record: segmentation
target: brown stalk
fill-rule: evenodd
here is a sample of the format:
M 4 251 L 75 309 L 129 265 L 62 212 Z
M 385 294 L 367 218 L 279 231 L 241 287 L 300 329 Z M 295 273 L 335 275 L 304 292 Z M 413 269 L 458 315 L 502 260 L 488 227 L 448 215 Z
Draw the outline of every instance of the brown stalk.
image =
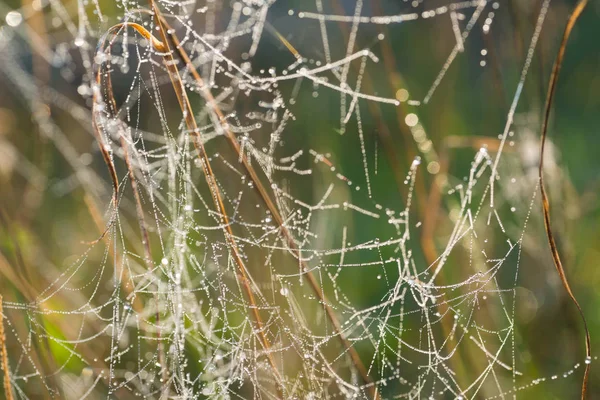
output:
M 549 83 L 544 112 L 544 116 L 541 128 L 541 142 L 539 172 L 540 187 L 541 189 L 544 223 L 554 263 L 564 287 L 569 297 L 576 307 L 580 315 L 584 326 L 585 336 L 586 362 L 581 391 L 581 400 L 585 399 L 587 394 L 587 389 L 591 364 L 591 344 L 590 335 L 587 322 L 584 313 L 571 288 L 564 269 L 554 237 L 551 225 L 549 200 L 545 187 L 543 173 L 543 165 L 546 139 L 547 135 L 548 123 L 555 94 L 559 75 L 566 49 L 569 37 L 574 26 L 587 4 L 588 0 L 580 0 L 569 17 L 564 31 L 558 53 L 555 59 Z
M 278 385 L 279 397 L 283 397 L 283 381 L 271 352 L 271 345 L 266 332 L 252 288 L 250 279 L 232 230 L 227 212 L 218 187 L 217 182 L 204 147 L 185 88 L 175 64 L 168 43 L 160 12 L 155 5 L 153 0 L 149 0 L 162 41 L 155 38 L 141 25 L 133 23 L 125 23 L 114 26 L 111 31 L 126 25 L 133 28 L 144 37 L 149 40 L 156 51 L 161 53 L 175 92 L 178 102 L 183 113 L 186 124 L 189 130 L 194 133 L 193 139 L 212 198 L 221 216 L 221 221 L 226 239 L 232 252 L 232 256 L 238 268 L 238 279 L 243 287 L 249 302 L 260 341 L 264 349 Z
M 136 211 L 142 237 L 145 254 L 145 261 L 148 268 L 152 269 L 152 260 L 149 235 L 145 220 L 144 213 L 138 188 L 137 178 L 135 176 L 132 166 L 127 142 L 122 134 L 120 137 L 121 146 L 123 150 L 126 164 L 131 183 L 131 187 L 134 195 L 136 206 Z
M 238 142 L 233 132 L 224 125 L 225 118 L 222 112 L 209 89 L 204 82 L 173 30 L 161 15 L 160 22 L 166 27 L 168 32 L 172 32 L 169 36 L 176 50 L 201 89 L 204 98 L 218 118 L 228 142 L 242 163 L 253 183 L 254 187 L 269 210 L 274 220 L 277 224 L 292 254 L 299 260 L 300 266 L 311 288 L 325 309 L 326 314 L 343 346 L 349 354 L 354 365 L 364 382 L 369 385 L 369 389 L 373 398 L 379 398 L 376 387 L 369 375 L 356 350 L 346 338 L 340 323 L 326 296 L 314 275 L 302 259 L 297 245 L 292 234 L 288 230 L 280 213 L 258 175 L 246 156 L 241 150 Z
M 126 295 L 126 298 L 131 300 L 132 309 L 137 313 L 141 313 L 144 307 L 140 300 L 140 298 L 134 295 L 134 292 L 131 287 L 127 286 L 127 283 L 130 279 L 129 273 L 124 267 L 122 270 L 123 278 L 121 279 L 122 285 L 121 283 L 122 288 Z M 84 201 L 95 224 L 101 234 L 106 228 L 101 215 L 93 199 L 86 193 L 84 196 Z M 117 265 L 121 264 L 121 259 L 117 253 L 116 255 L 112 246 L 108 246 L 108 250 L 111 258 L 116 259 Z
M 6 344 L 6 339 L 4 329 L 4 315 L 2 301 L 2 297 L 0 294 L 0 341 L 1 363 L 2 370 L 4 371 L 3 383 L 4 385 L 4 393 L 7 400 L 13 400 L 12 390 L 10 380 L 10 373 L 9 368 L 7 351 Z
M 102 96 L 100 91 L 102 80 L 102 67 L 100 64 L 96 77 L 96 81 L 97 87 L 94 91 L 93 96 L 92 117 L 93 130 L 99 145 L 102 155 L 109 170 L 114 189 L 113 198 L 113 202 L 116 210 L 118 203 L 118 199 L 119 183 L 115 167 L 110 154 L 105 144 L 96 121 L 96 117 L 100 111 L 96 110 L 99 103 L 98 98 Z M 126 27 L 130 27 L 135 29 L 138 33 L 151 42 L 152 46 L 159 51 L 165 51 L 165 48 L 162 43 L 155 38 L 144 28 L 140 24 L 128 22 L 115 25 L 109 29 L 106 35 L 110 34 L 114 31 Z M 103 234 L 99 241 L 107 233 L 108 228 Z M 100 49 L 101 50 L 105 49 L 103 45 Z M 109 85 L 110 92 L 112 93 L 112 89 Z M 112 100 L 114 106 L 114 97 Z
M 142 242 L 144 250 L 144 261 L 149 271 L 153 268 L 151 250 L 149 237 L 136 178 L 132 167 L 127 144 L 122 132 L 119 133 L 120 141 L 124 154 L 136 206 L 136 212 L 142 236 Z M 140 25 L 135 23 L 123 23 L 113 26 L 108 32 L 109 34 L 113 31 L 129 26 L 133 28 L 145 38 L 151 42 L 152 46 L 160 51 L 164 51 L 165 49 L 160 41 L 156 40 L 151 34 Z M 163 382 L 168 382 L 164 344 L 161 339 L 160 329 L 158 329 L 156 334 L 157 338 L 159 363 L 161 366 L 161 373 Z M 103 155 L 110 172 L 114 187 L 114 197 L 115 213 L 117 210 L 117 201 L 119 186 L 115 168 L 108 154 L 108 150 L 104 150 Z M 116 115 L 117 111 L 116 99 L 114 98 L 110 70 L 105 75 L 105 86 L 111 111 Z M 94 100 L 93 107 L 96 107 L 97 102 L 96 100 L 102 86 L 102 65 L 99 65 L 96 80 L 98 88 L 94 93 Z M 158 299 L 158 295 L 153 296 L 157 307 L 155 314 L 156 325 L 160 326 L 160 309 Z M 98 140 L 102 139 L 97 127 L 96 120 L 97 113 L 93 112 L 93 119 L 94 131 Z M 105 236 L 115 219 L 113 219 L 99 239 L 100 240 Z M 113 44 L 109 42 L 109 48 Z M 103 46 L 99 50 L 104 51 Z M 102 148 L 102 142 L 98 143 Z
M 149 234 L 145 220 L 140 194 L 138 188 L 138 183 L 132 166 L 127 141 L 125 140 L 124 131 L 119 134 L 122 151 L 123 149 L 125 162 L 131 182 L 131 186 L 134 196 L 136 207 L 136 212 L 142 238 L 142 243 L 145 254 L 144 260 L 149 271 L 153 268 Z M 164 344 L 161 338 L 161 332 L 158 328 L 157 333 L 159 362 L 162 366 L 161 370 L 162 374 L 163 382 L 168 382 L 168 377 L 167 370 L 164 366 L 166 365 L 166 358 Z M 109 72 L 106 81 L 109 98 L 113 111 L 116 115 L 117 109 L 116 102 L 113 94 L 111 76 Z M 157 326 L 159 326 L 161 321 L 158 294 L 154 294 L 155 302 L 157 306 L 155 317 Z
M 145 253 L 145 262 L 148 269 L 153 269 L 150 241 L 144 215 L 141 199 L 138 188 L 138 183 L 132 166 L 127 141 L 125 140 L 124 131 L 119 134 L 121 147 L 124 153 L 125 162 L 131 183 L 131 187 L 133 192 L 136 206 L 136 212 L 142 236 L 142 240 Z M 116 101 L 113 94 L 112 82 L 110 73 L 108 73 L 105 78 L 105 82 L 112 112 L 116 115 L 117 111 Z
M 191 106 L 185 88 L 175 64 L 166 35 L 166 31 L 159 16 L 161 15 L 153 0 L 149 0 L 166 51 L 163 57 L 170 77 L 187 125 L 189 130 L 193 132 L 194 143 L 214 202 L 220 213 L 226 239 L 229 243 L 233 257 L 238 267 L 240 280 L 245 290 L 254 316 L 257 329 L 275 378 L 279 386 L 280 397 L 284 389 L 283 381 L 271 352 L 271 344 L 266 335 L 265 327 L 256 302 L 247 270 L 239 250 L 219 188 L 197 126 Z
M 101 90 L 102 78 L 102 65 L 100 65 L 96 77 L 97 88 L 93 92 L 92 120 L 93 130 L 101 152 L 109 171 L 110 176 L 114 187 L 113 202 L 116 210 L 118 202 L 119 183 L 114 163 L 101 135 L 99 126 L 97 125 L 96 118 L 99 112 L 97 109 L 99 103 L 98 98 L 102 96 Z M 115 31 L 124 27 L 130 27 L 135 29 L 138 33 L 151 42 L 152 46 L 158 51 L 163 52 L 165 48 L 162 43 L 155 38 L 143 27 L 136 23 L 127 22 L 114 25 L 108 31 L 105 36 L 110 34 Z M 109 88 L 112 105 L 114 108 L 114 98 L 112 98 L 112 88 L 109 84 Z M 103 234 L 99 241 L 107 233 L 108 228 Z M 100 51 L 104 50 L 103 44 L 100 49 Z
M 93 114 L 92 120 L 93 130 L 94 133 L 98 142 L 99 147 L 104 160 L 108 168 L 109 172 L 113 185 L 113 202 L 115 209 L 115 213 L 118 206 L 118 198 L 119 184 L 117 175 L 115 167 L 111 157 L 105 145 L 96 122 L 96 118 L 97 112 L 95 109 L 97 104 L 97 95 L 95 90 L 93 98 L 92 114 Z M 107 229 L 98 240 L 101 240 L 108 231 L 108 227 Z M 100 87 L 100 73 L 98 73 L 98 84 Z

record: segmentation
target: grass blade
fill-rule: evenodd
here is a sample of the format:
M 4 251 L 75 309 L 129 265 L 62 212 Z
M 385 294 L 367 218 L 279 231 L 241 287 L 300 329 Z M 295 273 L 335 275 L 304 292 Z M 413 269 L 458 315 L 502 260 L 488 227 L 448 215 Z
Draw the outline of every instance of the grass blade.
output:
M 228 142 L 242 163 L 260 197 L 269 210 L 281 233 L 290 251 L 298 261 L 306 279 L 325 310 L 326 314 L 342 344 L 344 348 L 349 354 L 353 364 L 363 380 L 369 386 L 372 398 L 379 398 L 374 384 L 358 353 L 345 336 L 338 318 L 330 305 L 326 295 L 321 288 L 318 281 L 302 259 L 297 245 L 292 235 L 287 228 L 279 210 L 273 201 L 254 168 L 250 163 L 247 157 L 241 150 L 239 143 L 231 130 L 224 125 L 225 117 L 209 89 L 205 84 L 191 60 L 175 34 L 175 30 L 171 28 L 165 19 L 161 17 L 161 22 L 170 33 L 169 37 L 180 57 L 185 63 L 187 68 L 201 89 L 201 93 L 210 108 L 215 114 L 220 125 L 224 132 Z
M 554 237 L 551 225 L 550 212 L 550 206 L 547 193 L 545 188 L 543 170 L 543 164 L 549 117 L 556 90 L 558 79 L 569 37 L 576 22 L 585 8 L 588 2 L 587 0 L 580 0 L 569 17 L 562 38 L 558 53 L 555 60 L 550 78 L 541 130 L 541 142 L 539 172 L 539 176 L 542 200 L 544 223 L 554 263 L 564 287 L 570 298 L 577 308 L 583 322 L 585 333 L 586 362 L 581 391 L 581 399 L 585 399 L 587 394 L 587 389 L 590 371 L 591 350 L 590 335 L 587 322 L 584 313 L 571 288 L 563 266 L 557 246 Z
M 9 370 L 7 350 L 6 345 L 6 339 L 4 331 L 4 315 L 2 301 L 2 297 L 0 294 L 0 342 L 1 364 L 2 369 L 4 372 L 3 380 L 4 388 L 4 393 L 7 400 L 13 400 L 13 398 L 10 380 L 10 374 Z

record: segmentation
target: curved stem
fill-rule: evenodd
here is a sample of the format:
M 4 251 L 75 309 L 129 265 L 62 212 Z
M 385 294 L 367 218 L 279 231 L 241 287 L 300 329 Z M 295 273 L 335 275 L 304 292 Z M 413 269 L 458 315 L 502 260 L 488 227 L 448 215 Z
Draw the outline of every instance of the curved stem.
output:
M 539 176 L 541 191 L 544 223 L 554 263 L 564 287 L 570 298 L 577 308 L 583 322 L 585 333 L 586 359 L 586 363 L 581 391 L 581 400 L 586 398 L 590 370 L 591 350 L 590 335 L 587 322 L 584 313 L 571 288 L 566 275 L 553 234 L 550 217 L 550 206 L 544 182 L 543 168 L 545 145 L 547 134 L 548 123 L 557 85 L 559 73 L 562 65 L 568 40 L 572 30 L 576 22 L 586 6 L 588 2 L 587 0 L 580 0 L 575 7 L 567 22 L 559 49 L 555 60 L 550 78 L 541 130 L 541 142 L 539 172 Z
M 323 306 L 326 314 L 344 348 L 349 354 L 353 364 L 363 380 L 368 385 L 372 398 L 379 399 L 377 388 L 370 376 L 358 353 L 343 333 L 341 324 L 316 278 L 302 259 L 299 249 L 293 236 L 287 228 L 278 208 L 272 200 L 267 190 L 245 154 L 241 150 L 240 145 L 234 134 L 225 123 L 225 117 L 218 105 L 208 86 L 204 82 L 176 35 L 174 30 L 161 15 L 161 21 L 170 33 L 169 37 L 179 55 L 200 88 L 202 95 L 218 119 L 214 123 L 220 125 L 231 148 L 235 151 L 236 155 L 241 161 L 252 182 L 254 187 L 263 201 L 277 224 L 284 239 L 290 251 L 299 262 L 301 270 L 313 291 Z
M 174 62 L 172 54 L 167 40 L 166 31 L 161 14 L 153 0 L 149 0 L 162 40 L 163 48 L 157 48 L 157 51 L 164 51 L 163 57 L 175 92 L 187 126 L 190 131 L 194 133 L 193 141 L 197 151 L 205 177 L 215 204 L 220 214 L 225 237 L 229 245 L 234 260 L 238 269 L 238 278 L 246 293 L 254 319 L 256 332 L 265 351 L 278 385 L 279 397 L 283 397 L 284 384 L 271 351 L 271 345 L 266 333 L 267 331 L 259 311 L 252 287 L 251 279 L 244 263 L 231 226 L 219 188 L 197 126 L 185 88 Z M 151 39 L 154 45 L 155 40 Z M 151 36 L 150 32 L 146 33 Z

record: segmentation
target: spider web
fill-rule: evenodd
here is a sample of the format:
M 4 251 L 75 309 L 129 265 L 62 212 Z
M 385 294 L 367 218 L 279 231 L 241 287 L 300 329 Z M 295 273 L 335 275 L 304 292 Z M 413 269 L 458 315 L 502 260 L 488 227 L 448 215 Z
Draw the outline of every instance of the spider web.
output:
M 377 398 L 508 398 L 554 377 L 532 377 L 520 371 L 517 324 L 519 269 L 529 222 L 536 199 L 537 181 L 528 171 L 537 150 L 530 123 L 516 114 L 551 1 L 541 1 L 517 78 L 510 83 L 503 127 L 495 137 L 472 141 L 453 136 L 439 142 L 433 140 L 421 115 L 435 108 L 437 94 L 474 39 L 490 35 L 510 5 L 504 1 L 407 2 L 381 7 L 359 0 L 350 5 L 318 0 L 295 5 L 263 0 L 236 2 L 158 1 L 157 6 L 179 43 L 169 40 L 169 51 L 157 47 L 161 29 L 148 4 L 125 0 L 108 6 L 100 1 L 33 1 L 14 11 L 2 6 L 6 22 L 0 33 L 0 70 L 23 100 L 42 137 L 52 143 L 73 174 L 52 184 L 55 194 L 82 197 L 96 231 L 82 231 L 83 250 L 56 273 L 46 273 L 43 291 L 24 286 L 21 301 L 4 301 L 6 340 L 14 344 L 9 352 L 11 388 L 16 398 L 56 397 L 73 398 Z M 385 45 L 401 38 L 405 24 L 409 30 L 441 26 L 454 43 L 421 90 L 407 90 L 408 76 L 392 87 L 381 78 L 391 72 Z M 77 87 L 77 96 L 56 90 L 20 60 L 27 35 L 38 55 Z M 391 116 L 399 121 L 401 135 L 412 143 L 404 159 L 393 157 L 382 121 Z M 56 114 L 66 115 L 94 138 L 102 151 L 84 152 Z M 47 185 L 45 173 L 19 159 L 19 172 L 34 184 Z M 45 14 L 52 43 L 27 25 L 38 12 Z M 449 160 L 452 152 L 461 151 L 464 168 L 455 172 Z M 105 164 L 114 165 L 118 191 L 107 174 Z M 488 50 L 480 45 L 480 67 L 486 67 Z M 181 101 L 172 87 L 179 85 L 188 96 Z M 581 366 L 577 364 L 559 377 L 570 377 Z M 327 113 L 331 120 L 320 124 L 321 113 Z M 425 181 L 432 186 L 429 196 L 423 191 Z M 144 37 L 133 23 L 153 35 Z

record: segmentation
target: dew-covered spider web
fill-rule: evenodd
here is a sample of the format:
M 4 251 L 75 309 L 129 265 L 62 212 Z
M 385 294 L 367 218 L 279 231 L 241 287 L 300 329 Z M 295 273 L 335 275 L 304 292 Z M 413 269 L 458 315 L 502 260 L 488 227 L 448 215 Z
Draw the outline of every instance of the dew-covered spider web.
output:
M 0 5 L 0 72 L 7 91 L 32 118 L 23 146 L 2 145 L 5 162 L 31 189 L 23 204 L 55 202 L 53 228 L 38 235 L 50 250 L 23 256 L 34 263 L 2 276 L 14 284 L 16 296 L 2 296 L 11 390 L 14 398 L 289 399 L 363 398 L 458 399 L 526 398 L 553 379 L 578 382 L 585 360 L 578 349 L 574 364 L 556 366 L 550 376 L 528 367 L 519 328 L 534 300 L 520 280 L 526 261 L 545 253 L 538 193 L 540 98 L 536 91 L 539 44 L 549 14 L 558 19 L 566 6 L 558 1 L 348 1 L 202 0 L 168 1 L 35 0 Z M 481 114 L 474 126 L 446 127 L 447 105 L 460 98 L 469 100 L 452 106 L 457 114 Z M 36 160 L 31 149 L 41 143 L 52 150 L 51 160 Z M 499 60 L 520 43 L 520 56 L 504 63 Z M 550 175 L 561 173 L 550 148 Z M 61 225 L 65 215 L 72 215 L 71 225 Z M 490 96 L 490 110 L 478 103 Z M 485 91 L 480 101 L 473 90 Z M 40 200 L 35 193 L 51 192 Z

